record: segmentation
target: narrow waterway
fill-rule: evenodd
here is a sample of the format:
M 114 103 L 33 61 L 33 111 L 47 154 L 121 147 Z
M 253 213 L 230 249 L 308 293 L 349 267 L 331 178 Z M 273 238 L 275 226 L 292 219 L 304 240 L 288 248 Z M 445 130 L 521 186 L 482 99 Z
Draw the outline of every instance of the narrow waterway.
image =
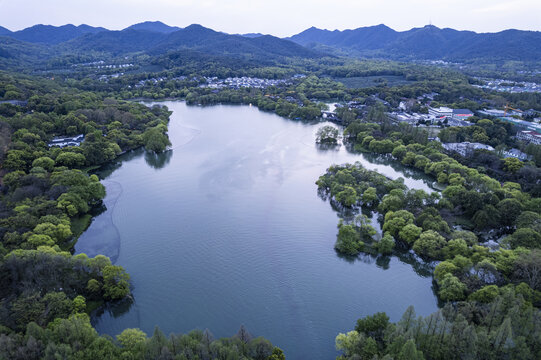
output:
M 383 310 L 394 320 L 398 320 L 409 305 L 414 305 L 418 314 L 426 315 L 438 309 L 429 278 L 420 276 L 408 265 L 395 258 L 383 264 L 369 258 L 355 260 L 340 258 L 334 250 L 338 217 L 329 204 L 318 197 L 315 182 L 331 164 L 360 161 L 366 168 L 375 170 L 392 178 L 405 177 L 405 185 L 430 191 L 424 176 L 390 161 L 349 153 L 342 147 L 338 150 L 320 150 L 314 145 L 315 133 L 322 124 L 306 124 L 285 119 L 249 106 L 188 107 L 184 102 L 165 102 L 172 113 L 169 129 L 173 149 L 159 156 L 146 154 L 141 150 L 127 154 L 101 174 L 107 188 L 106 211 L 97 217 L 76 245 L 77 252 L 108 255 L 131 274 L 135 301 L 131 307 L 107 312 L 98 317 L 95 325 L 100 332 L 115 335 L 129 327 L 138 327 L 150 335 L 157 324 L 166 334 L 207 328 L 217 337 L 232 336 L 242 324 L 255 336 L 264 336 L 283 349 L 288 359 L 333 359 L 337 354 L 333 344 L 335 336 L 354 327 L 357 318 Z

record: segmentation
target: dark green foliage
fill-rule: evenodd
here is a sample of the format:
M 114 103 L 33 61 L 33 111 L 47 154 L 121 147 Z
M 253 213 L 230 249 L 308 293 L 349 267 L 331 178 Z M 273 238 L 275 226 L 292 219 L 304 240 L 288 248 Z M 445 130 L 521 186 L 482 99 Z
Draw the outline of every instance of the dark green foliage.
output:
M 398 323 L 390 323 L 383 312 L 357 320 L 356 331 L 338 335 L 337 344 L 344 355 L 338 359 L 373 358 L 365 356 L 365 347 L 372 341 L 377 342 L 376 354 L 379 358 L 414 359 L 537 359 L 541 353 L 539 338 L 541 323 L 540 311 L 524 299 L 523 295 L 511 287 L 504 290 L 501 294 L 487 298 L 483 302 L 471 301 L 459 302 L 454 305 L 447 305 L 437 312 L 426 317 L 416 317 L 413 308 L 409 308 Z
M 56 359 L 61 358 L 93 360 L 98 359 L 192 359 L 217 359 L 282 360 L 286 359 L 282 351 L 263 338 L 258 338 L 245 342 L 237 337 L 226 338 L 214 340 L 208 331 L 203 332 L 198 330 L 183 335 L 172 334 L 167 338 L 157 327 L 150 339 L 144 332 L 137 329 L 127 329 L 117 336 L 118 343 L 108 336 L 100 336 L 92 327 L 88 317 L 84 314 L 77 314 L 64 319 L 58 319 L 52 322 L 47 328 L 43 328 L 33 322 L 29 322 L 25 332 L 19 334 L 0 331 L 0 359 Z

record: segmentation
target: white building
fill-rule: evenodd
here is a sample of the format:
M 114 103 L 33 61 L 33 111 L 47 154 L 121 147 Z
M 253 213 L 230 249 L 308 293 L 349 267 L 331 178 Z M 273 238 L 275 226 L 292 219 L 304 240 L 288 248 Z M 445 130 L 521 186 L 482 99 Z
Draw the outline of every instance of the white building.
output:
M 445 150 L 450 151 L 456 152 L 465 157 L 472 155 L 475 150 L 483 150 L 494 151 L 495 149 L 491 146 L 479 143 L 461 142 L 463 143 L 446 143 L 442 145 Z
M 437 118 L 444 117 L 452 117 L 453 115 L 453 109 L 445 107 L 434 108 L 430 107 L 428 109 L 429 114 L 432 115 Z
M 516 134 L 516 138 L 523 141 L 537 145 L 541 145 L 541 134 L 534 131 L 520 131 Z
M 531 159 L 531 156 L 517 149 L 513 149 L 515 148 L 512 149 L 503 151 L 502 154 L 504 158 L 510 158 L 510 157 L 519 159 L 519 160 L 523 161 Z
M 54 138 L 48 145 L 50 147 L 56 146 L 61 148 L 71 146 L 80 146 L 82 141 L 84 140 L 84 135 L 80 134 L 73 137 L 58 138 Z

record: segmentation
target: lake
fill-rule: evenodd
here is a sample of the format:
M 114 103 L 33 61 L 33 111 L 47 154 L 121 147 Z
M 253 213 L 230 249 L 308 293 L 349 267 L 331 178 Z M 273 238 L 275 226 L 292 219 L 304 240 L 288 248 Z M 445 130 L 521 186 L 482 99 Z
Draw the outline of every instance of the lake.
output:
M 114 335 L 129 327 L 137 327 L 151 335 L 156 325 L 167 334 L 208 328 L 216 338 L 234 335 L 242 323 L 252 335 L 265 337 L 284 350 L 288 359 L 333 359 L 338 354 L 333 345 L 337 333 L 352 330 L 358 317 L 384 310 L 394 321 L 398 320 L 409 305 L 414 305 L 418 314 L 427 315 L 438 309 L 430 277 L 419 276 L 411 266 L 394 257 L 382 264 L 366 256 L 353 261 L 338 256 L 333 247 L 337 232 L 338 214 L 318 196 L 315 182 L 330 165 L 359 161 L 367 168 L 394 178 L 403 177 L 409 187 L 430 191 L 428 179 L 389 160 L 349 153 L 342 147 L 338 150 L 319 150 L 314 143 L 316 130 L 324 124 L 309 124 L 285 119 L 250 106 L 191 107 L 182 102 L 163 102 L 173 112 L 169 126 L 172 150 L 160 155 L 147 154 L 142 149 L 126 154 L 100 174 L 107 189 L 106 211 L 96 217 L 76 245 L 76 252 L 91 255 L 104 254 L 130 272 L 135 302 L 129 309 L 115 309 L 105 312 L 94 321 L 98 332 Z

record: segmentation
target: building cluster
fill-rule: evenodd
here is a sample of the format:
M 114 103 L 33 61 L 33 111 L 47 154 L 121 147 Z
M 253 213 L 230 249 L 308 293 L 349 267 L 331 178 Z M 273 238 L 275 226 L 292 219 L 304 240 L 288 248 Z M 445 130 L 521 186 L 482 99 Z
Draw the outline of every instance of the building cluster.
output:
M 448 151 L 455 152 L 459 153 L 461 156 L 468 157 L 472 155 L 475 150 L 481 150 L 494 151 L 495 149 L 491 146 L 484 144 L 478 143 L 464 142 L 459 143 L 446 143 L 442 144 L 443 148 Z
M 280 80 L 271 79 L 267 79 L 247 77 L 236 77 L 232 78 L 220 79 L 216 77 L 205 77 L 206 83 L 199 85 L 202 87 L 218 89 L 229 88 L 229 89 L 250 88 L 257 88 L 262 89 L 267 88 L 273 86 L 283 85 L 287 85 L 291 84 L 289 80 L 279 79 Z
M 521 131 L 517 132 L 516 137 L 519 141 L 520 140 L 536 145 L 541 145 L 541 133 L 539 133 L 535 131 L 530 131 L 526 130 L 528 131 Z
M 80 146 L 81 144 L 84 140 L 84 134 L 80 134 L 72 137 L 56 137 L 47 145 L 50 147 L 58 147 L 62 148 L 72 146 Z
M 474 124 L 465 120 L 474 115 L 472 111 L 465 109 L 453 109 L 445 107 L 436 108 L 428 107 L 428 114 L 412 113 L 405 110 L 409 107 L 407 103 L 401 102 L 399 109 L 400 111 L 390 113 L 389 116 L 393 119 L 397 121 L 410 123 L 414 125 L 440 125 L 444 124 L 450 126 L 470 126 Z
M 505 158 L 516 158 L 522 161 L 530 160 L 533 157 L 517 149 L 513 148 L 511 149 L 502 151 L 502 156 Z
M 484 89 L 501 92 L 518 93 L 522 93 L 541 92 L 541 84 L 534 83 L 530 82 L 510 82 L 509 80 L 499 79 L 485 79 L 477 78 L 484 83 L 481 85 L 473 85 L 473 86 Z
M 183 81 L 187 79 L 187 77 L 185 76 L 179 76 L 170 79 L 166 77 L 162 77 L 146 79 L 138 81 L 134 86 L 135 88 L 139 88 L 143 87 L 147 85 L 155 85 L 164 81 L 169 81 L 167 80 L 176 81 Z M 199 81 L 198 77 L 194 77 L 190 80 L 195 81 Z
M 465 109 L 453 109 L 446 107 L 432 108 L 434 107 L 428 107 L 428 113 L 433 116 L 437 119 L 442 120 L 446 119 L 450 121 L 456 122 L 459 124 L 451 126 L 467 126 L 472 125 L 471 123 L 466 121 L 466 120 L 471 117 L 475 115 L 471 110 Z M 461 125 L 461 122 L 468 123 Z

